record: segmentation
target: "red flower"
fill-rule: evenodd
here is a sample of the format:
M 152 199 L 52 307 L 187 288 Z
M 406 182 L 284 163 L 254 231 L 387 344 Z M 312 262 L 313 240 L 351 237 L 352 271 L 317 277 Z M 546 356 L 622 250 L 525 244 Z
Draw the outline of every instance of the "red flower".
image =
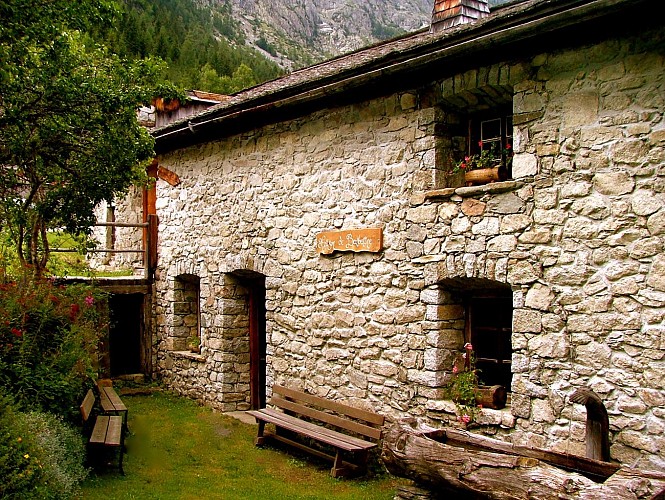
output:
M 75 303 L 71 305 L 70 310 L 70 320 L 72 320 L 72 321 L 76 318 L 80 311 L 80 308 L 78 304 Z
M 479 142 L 478 140 L 478 145 L 482 150 L 483 145 L 483 141 L 481 140 Z
M 512 147 L 513 146 L 509 143 L 506 144 L 506 149 L 510 150 Z
M 11 331 L 11 333 L 17 337 L 22 337 L 23 333 L 22 331 L 16 328 L 12 328 Z

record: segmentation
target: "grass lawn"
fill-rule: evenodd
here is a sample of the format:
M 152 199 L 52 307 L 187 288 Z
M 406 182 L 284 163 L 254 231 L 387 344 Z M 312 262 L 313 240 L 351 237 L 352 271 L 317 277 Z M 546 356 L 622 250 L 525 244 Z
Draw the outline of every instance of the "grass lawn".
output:
M 256 448 L 253 444 L 256 427 L 196 405 L 192 401 L 164 392 L 156 392 L 150 395 L 123 396 L 123 400 L 128 407 L 130 433 L 126 441 L 127 451 L 124 458 L 125 477 L 118 474 L 117 468 L 95 473 L 84 483 L 82 498 L 129 499 L 305 499 L 393 500 L 395 486 L 401 481 L 385 473 L 360 479 L 333 479 L 329 474 L 331 464 L 304 455 L 299 457 L 289 452 L 287 448 Z

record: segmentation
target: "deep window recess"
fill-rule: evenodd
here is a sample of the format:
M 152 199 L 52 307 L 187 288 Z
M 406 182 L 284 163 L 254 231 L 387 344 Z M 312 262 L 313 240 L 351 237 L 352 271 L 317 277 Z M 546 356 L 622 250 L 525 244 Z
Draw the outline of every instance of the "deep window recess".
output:
M 511 108 L 507 107 L 504 109 L 470 115 L 468 122 L 467 149 L 466 153 L 469 157 L 484 150 L 493 151 L 496 155 L 500 155 L 502 162 L 508 170 L 508 178 L 512 178 L 512 163 L 510 160 L 512 156 L 513 131 Z
M 466 313 L 465 336 L 467 342 L 471 342 L 476 356 L 476 366 L 479 371 L 479 377 L 482 385 L 502 385 L 510 392 L 512 375 L 511 370 L 512 346 L 511 342 L 512 324 L 512 294 L 510 290 L 504 291 L 497 290 L 490 293 L 476 294 L 468 296 L 466 303 Z
M 200 280 L 198 276 L 184 274 L 176 277 L 174 287 L 173 324 L 173 346 L 174 350 L 184 350 L 193 343 L 198 345 L 201 339 L 200 316 Z

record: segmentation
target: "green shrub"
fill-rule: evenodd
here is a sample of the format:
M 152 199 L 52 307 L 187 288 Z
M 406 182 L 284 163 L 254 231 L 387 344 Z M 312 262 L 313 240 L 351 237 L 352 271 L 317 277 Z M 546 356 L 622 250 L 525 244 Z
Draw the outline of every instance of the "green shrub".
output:
M 27 498 L 29 494 L 41 480 L 42 470 L 37 458 L 34 454 L 30 439 L 31 433 L 13 406 L 10 399 L 0 393 L 0 478 L 0 498 Z
M 0 484 L 0 498 L 15 499 L 29 498 L 52 499 L 66 499 L 78 494 L 80 483 L 87 477 L 87 472 L 83 465 L 85 458 L 84 443 L 79 432 L 65 424 L 62 420 L 50 414 L 33 412 L 25 413 L 16 410 L 9 398 L 0 396 Z
M 108 316 L 104 295 L 87 285 L 56 286 L 52 281 L 42 281 L 37 283 L 29 282 L 0 284 L 0 388 L 5 388 L 8 394 L 12 394 L 19 407 L 28 411 L 38 410 L 51 412 L 71 420 L 77 419 L 77 409 L 85 390 L 94 374 L 97 355 L 98 333 L 104 331 Z

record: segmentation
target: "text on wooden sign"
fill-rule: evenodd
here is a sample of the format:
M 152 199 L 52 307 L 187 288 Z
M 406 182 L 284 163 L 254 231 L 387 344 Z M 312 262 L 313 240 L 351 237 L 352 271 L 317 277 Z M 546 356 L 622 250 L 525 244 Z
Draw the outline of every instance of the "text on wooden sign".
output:
M 355 229 L 328 231 L 320 233 L 316 236 L 316 247 L 318 252 L 322 254 L 330 254 L 336 251 L 369 252 L 380 252 L 382 249 L 382 228 L 368 228 L 366 229 Z

